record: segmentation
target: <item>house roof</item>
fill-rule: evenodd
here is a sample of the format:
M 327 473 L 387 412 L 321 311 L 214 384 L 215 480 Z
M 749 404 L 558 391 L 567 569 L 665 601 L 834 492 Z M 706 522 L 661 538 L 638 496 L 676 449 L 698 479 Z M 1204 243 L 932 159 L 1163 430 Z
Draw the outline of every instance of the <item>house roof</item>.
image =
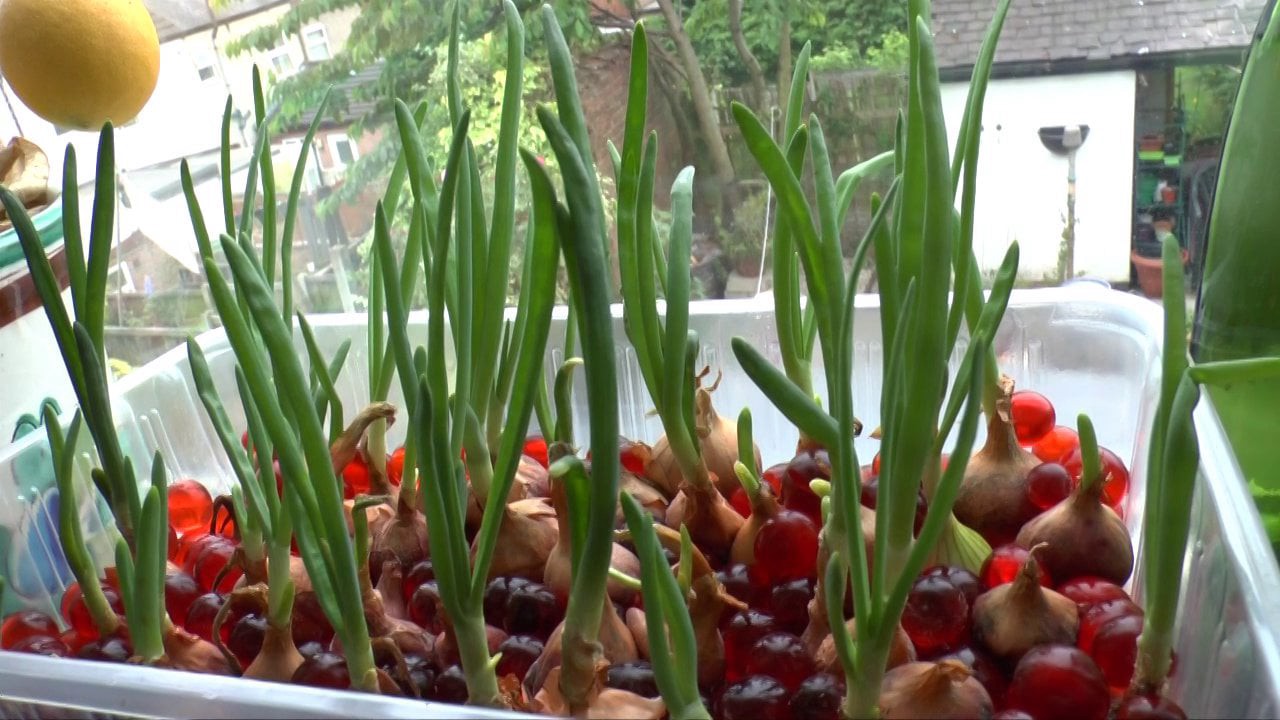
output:
M 143 0 L 153 19 L 161 42 L 183 37 L 218 24 L 231 21 L 288 2 L 288 0 L 235 0 L 224 4 L 219 10 L 211 11 L 207 0 Z
M 997 71 L 1006 74 L 1030 74 L 1084 69 L 1092 67 L 1132 65 L 1162 57 L 1207 58 L 1236 56 L 1248 46 L 1267 0 L 1022 0 L 1011 5 L 996 55 Z M 933 25 L 940 69 L 955 71 L 973 67 L 997 0 L 933 0 Z

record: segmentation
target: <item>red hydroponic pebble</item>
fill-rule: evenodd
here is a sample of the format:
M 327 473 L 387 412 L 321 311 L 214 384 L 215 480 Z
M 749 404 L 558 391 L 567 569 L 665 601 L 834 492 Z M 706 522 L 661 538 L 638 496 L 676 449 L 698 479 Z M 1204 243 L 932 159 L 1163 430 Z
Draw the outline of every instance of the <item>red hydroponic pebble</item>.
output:
M 992 715 L 992 720 L 1037 720 L 1031 715 L 1024 711 L 1016 709 L 1007 709 L 998 712 Z
M 783 509 L 762 524 L 756 538 L 754 546 L 756 565 L 770 584 L 777 584 L 791 580 L 815 577 L 819 541 L 817 526 L 805 515 L 796 511 Z
M 400 485 L 403 475 L 403 470 L 405 459 L 405 448 L 402 446 L 391 453 L 386 464 L 388 480 L 394 485 Z
M 184 570 L 194 576 L 196 563 L 202 558 L 205 551 L 211 546 L 223 544 L 228 544 L 228 540 L 219 535 L 202 533 L 198 535 L 192 534 L 181 535 L 180 542 L 184 549 L 181 554 L 182 560 L 180 564 Z
M 171 571 L 166 574 L 164 585 L 165 601 L 166 610 L 170 618 L 177 622 L 182 622 L 186 617 L 191 605 L 203 592 L 197 580 L 188 573 L 181 571 Z
M 1054 429 L 1056 421 L 1056 414 L 1053 406 L 1049 399 L 1035 391 L 1024 390 L 1013 393 L 1011 400 L 1011 418 L 1019 444 L 1026 446 L 1030 446 L 1040 441 Z
M 344 498 L 351 499 L 360 494 L 365 494 L 369 491 L 370 483 L 370 476 L 369 469 L 362 456 L 358 452 L 343 469 L 342 476 L 344 488 Z
M 757 596 L 761 594 L 759 588 L 752 581 L 750 570 L 746 565 L 739 563 L 729 563 L 716 572 L 717 579 L 728 593 L 748 605 L 756 605 Z M 732 610 L 727 610 L 726 621 L 732 616 Z
M 208 641 L 212 641 L 214 619 L 227 599 L 218 593 L 206 593 L 196 598 L 190 605 L 183 626 L 187 631 Z M 224 642 L 230 637 L 230 623 L 225 620 L 219 632 Z
M 961 590 L 964 595 L 969 607 L 972 607 L 977 598 L 985 589 L 978 577 L 965 568 L 952 566 L 935 565 L 926 569 L 920 577 L 941 577 L 955 587 Z
M 55 620 L 46 614 L 36 611 L 21 611 L 9 615 L 0 626 L 0 648 L 7 649 L 13 649 L 19 643 L 33 637 L 58 637 L 61 632 Z
M 808 606 L 814 595 L 815 583 L 814 579 L 802 578 L 778 584 L 771 588 L 769 598 L 769 609 L 782 630 L 798 634 L 802 633 L 809 621 Z
M 750 675 L 765 675 L 773 678 L 790 691 L 796 690 L 802 682 L 815 671 L 814 663 L 799 637 L 791 633 L 783 632 L 775 632 L 761 638 L 752 645 L 746 664 L 746 672 Z
M 99 633 L 82 595 L 78 583 L 73 583 L 64 593 L 60 608 L 62 616 L 72 627 L 80 639 L 86 641 L 98 638 Z M 109 607 L 118 615 L 124 617 L 124 606 L 118 591 L 108 584 L 102 583 L 101 590 L 108 603 Z
M 80 659 L 118 663 L 126 663 L 133 655 L 131 641 L 122 633 L 105 638 L 92 640 L 82 645 L 77 654 Z
M 823 672 L 818 672 L 805 679 L 791 697 L 788 706 L 792 720 L 837 720 L 840 716 L 840 709 L 845 693 L 845 683 L 842 677 Z
M 1032 504 L 1042 510 L 1048 510 L 1069 496 L 1073 487 L 1073 481 L 1066 468 L 1055 462 L 1045 462 L 1033 468 L 1027 475 L 1027 495 Z
M 193 532 L 204 533 L 208 531 L 213 513 L 213 501 L 207 489 L 195 480 L 183 479 L 170 484 L 168 488 L 168 500 L 169 522 L 180 535 Z
M 233 625 L 227 642 L 227 647 L 236 657 L 242 666 L 246 667 L 253 662 L 260 652 L 267 627 L 267 622 L 266 618 L 255 613 L 250 613 L 240 617 Z
M 881 470 L 881 456 L 879 452 L 877 452 L 873 459 L 871 466 L 871 474 L 878 476 Z
M 873 475 L 861 484 L 860 503 L 870 509 L 876 509 L 878 498 L 878 475 Z M 921 491 L 917 492 L 916 510 L 913 522 L 913 535 L 918 535 L 923 526 L 924 521 L 927 514 L 927 501 Z
M 1077 648 L 1064 645 L 1041 645 L 1029 650 L 1018 663 L 1013 675 L 1007 695 L 1009 708 L 1023 710 L 1038 720 L 1105 720 L 1112 701 L 1102 672 L 1088 655 Z
M 1012 544 L 998 546 L 993 550 L 992 555 L 985 560 L 980 572 L 980 576 L 985 587 L 990 589 L 1006 583 L 1012 582 L 1030 555 L 1025 548 Z M 1052 587 L 1050 577 L 1043 567 L 1038 566 L 1040 584 L 1045 587 Z
M 781 497 L 784 478 L 790 463 L 778 463 L 764 470 L 761 476 L 761 480 L 769 484 L 774 493 L 775 497 Z
M 350 677 L 345 658 L 340 655 L 328 652 L 322 652 L 305 659 L 295 672 L 291 680 L 293 683 L 316 687 L 345 690 L 350 688 Z
M 1137 652 L 1137 640 L 1143 629 L 1143 617 L 1135 615 L 1124 615 L 1110 621 L 1101 627 L 1095 635 L 1092 644 L 1091 656 L 1102 671 L 1112 692 L 1120 695 L 1129 687 L 1135 667 Z
M 306 592 L 298 595 L 295 600 L 292 621 L 292 635 L 296 645 L 300 646 L 309 642 L 313 642 L 327 647 L 335 635 L 335 631 L 321 607 L 318 596 L 313 592 Z
M 545 439 L 540 435 L 532 435 L 527 438 L 523 447 L 523 454 L 532 458 L 545 468 L 549 466 L 548 445 Z
M 651 664 L 645 659 L 612 664 L 606 671 L 605 686 L 631 692 L 646 698 L 656 698 L 660 696 L 655 674 Z
M 170 524 L 168 527 L 167 552 L 167 559 L 172 562 L 180 564 L 179 556 L 181 552 L 181 544 L 175 528 Z
M 1186 714 L 1178 704 L 1163 696 L 1142 694 L 1140 695 L 1128 695 L 1121 699 L 1116 709 L 1115 720 L 1187 720 Z
M 1129 599 L 1127 593 L 1119 586 L 1109 581 L 1096 577 L 1087 576 L 1076 578 L 1060 585 L 1056 590 L 1061 594 L 1075 601 L 1083 613 L 1091 605 L 1110 600 L 1118 600 Z
M 1129 483 L 1129 473 L 1122 460 L 1113 452 L 1105 448 L 1098 448 L 1104 475 L 1102 490 L 1102 499 L 1108 505 L 1114 508 L 1121 504 L 1127 492 Z M 1076 484 L 1080 482 L 1083 466 L 1082 453 L 1078 447 L 1062 458 L 1061 462 Z
M 739 487 L 733 493 L 730 498 L 731 507 L 740 515 L 745 518 L 750 516 L 751 512 L 750 500 L 748 497 L 744 488 Z
M 619 437 L 619 458 L 624 471 L 643 477 L 648 457 L 651 455 L 649 448 L 641 443 L 634 442 L 623 437 Z
M 1042 462 L 1058 462 L 1068 453 L 1079 447 L 1079 437 L 1077 432 L 1071 428 L 1059 425 L 1055 427 L 1039 441 L 1032 446 L 1032 451 Z
M 34 635 L 23 639 L 7 649 L 17 652 L 55 657 L 68 657 L 72 654 L 70 648 L 58 636 Z
M 416 588 L 408 603 L 409 619 L 429 633 L 438 634 L 444 629 L 441 614 L 442 600 L 435 581 L 429 581 L 421 584 Z
M 960 646 L 968 640 L 969 604 L 963 591 L 940 575 L 927 575 L 916 579 L 908 596 L 901 621 L 903 627 L 920 656 L 925 658 Z
M 1089 607 L 1080 618 L 1077 646 L 1087 653 L 1092 653 L 1094 640 L 1099 630 L 1108 623 L 1117 618 L 1130 615 L 1142 618 L 1143 610 L 1128 598 L 1121 598 L 1097 603 Z
M 509 634 L 527 634 L 546 639 L 563 617 L 563 610 L 554 593 L 547 587 L 539 583 L 530 582 L 509 591 L 503 617 L 503 629 Z
M 782 479 L 781 498 L 785 508 L 805 514 L 815 525 L 821 525 L 821 500 L 811 489 L 810 482 L 815 479 L 829 480 L 831 476 L 831 464 L 826 450 L 802 450 L 790 462 Z
M 406 604 L 418 586 L 435 578 L 433 562 L 426 558 L 414 564 L 404 576 L 402 582 L 402 590 Z
M 765 612 L 750 608 L 735 614 L 726 625 L 722 633 L 725 648 L 724 652 L 725 662 L 725 682 L 734 682 L 746 676 L 745 670 L 752 646 L 761 638 L 777 630 L 778 626 L 774 618 Z
M 235 551 L 235 545 L 220 536 L 213 536 L 219 538 L 220 542 L 211 544 L 207 546 L 193 564 L 193 574 L 204 591 L 212 591 L 229 592 L 243 573 L 239 567 L 230 567 L 219 581 L 218 576 L 228 564 Z
M 514 675 L 522 681 L 532 664 L 540 657 L 544 649 L 544 643 L 535 637 L 524 635 L 514 635 L 504 639 L 497 649 L 501 657 L 496 669 L 499 678 L 509 675 Z M 620 666 L 612 665 L 609 672 Z
M 716 716 L 724 720 L 786 720 L 788 716 L 788 690 L 777 680 L 769 676 L 755 675 L 727 686 L 719 698 Z
M 220 536 L 229 539 L 235 539 L 238 534 L 238 529 L 232 509 L 228 504 L 215 509 L 212 525 L 215 533 Z

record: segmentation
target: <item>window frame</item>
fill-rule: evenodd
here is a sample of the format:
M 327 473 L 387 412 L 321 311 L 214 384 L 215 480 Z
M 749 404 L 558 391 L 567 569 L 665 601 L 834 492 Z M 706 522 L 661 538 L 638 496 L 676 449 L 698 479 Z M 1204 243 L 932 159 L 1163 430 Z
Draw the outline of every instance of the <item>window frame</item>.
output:
M 321 23 L 314 23 L 305 27 L 301 31 L 300 36 L 302 44 L 305 50 L 307 60 L 313 62 L 328 60 L 333 57 L 333 53 L 328 34 L 327 27 Z M 316 57 L 313 52 L 313 46 L 318 43 L 314 43 L 307 37 L 313 33 L 319 33 L 319 43 L 322 43 L 324 48 L 324 58 Z

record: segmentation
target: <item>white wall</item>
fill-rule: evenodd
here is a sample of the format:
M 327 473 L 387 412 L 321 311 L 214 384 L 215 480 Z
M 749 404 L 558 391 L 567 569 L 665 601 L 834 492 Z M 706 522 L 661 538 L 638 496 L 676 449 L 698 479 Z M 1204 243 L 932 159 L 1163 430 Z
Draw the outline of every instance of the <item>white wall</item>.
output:
M 1136 80 L 1132 70 L 1102 73 L 996 80 L 989 85 L 984 111 L 975 230 L 975 250 L 984 269 L 994 269 L 999 265 L 1011 240 L 1020 244 L 1020 277 L 1031 281 L 1055 276 L 1065 223 L 1068 161 L 1045 150 L 1037 133 L 1039 127 L 1088 124 L 1091 133 L 1077 154 L 1075 272 L 1121 282 L 1128 281 L 1132 210 L 1132 168 Z M 955 146 L 968 90 L 968 83 L 947 83 L 942 92 L 951 145 Z

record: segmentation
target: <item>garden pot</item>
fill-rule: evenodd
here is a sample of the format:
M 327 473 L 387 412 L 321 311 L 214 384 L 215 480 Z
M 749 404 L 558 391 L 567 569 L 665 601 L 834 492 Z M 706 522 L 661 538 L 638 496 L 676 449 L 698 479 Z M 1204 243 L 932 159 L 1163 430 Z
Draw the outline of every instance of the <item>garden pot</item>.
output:
M 1144 257 L 1135 249 L 1131 254 L 1131 260 L 1135 267 L 1140 289 L 1148 298 L 1157 299 L 1162 298 L 1163 286 L 1163 276 L 1162 261 L 1159 257 L 1153 258 Z M 1182 263 L 1185 267 L 1189 257 L 1187 250 L 1182 250 Z

